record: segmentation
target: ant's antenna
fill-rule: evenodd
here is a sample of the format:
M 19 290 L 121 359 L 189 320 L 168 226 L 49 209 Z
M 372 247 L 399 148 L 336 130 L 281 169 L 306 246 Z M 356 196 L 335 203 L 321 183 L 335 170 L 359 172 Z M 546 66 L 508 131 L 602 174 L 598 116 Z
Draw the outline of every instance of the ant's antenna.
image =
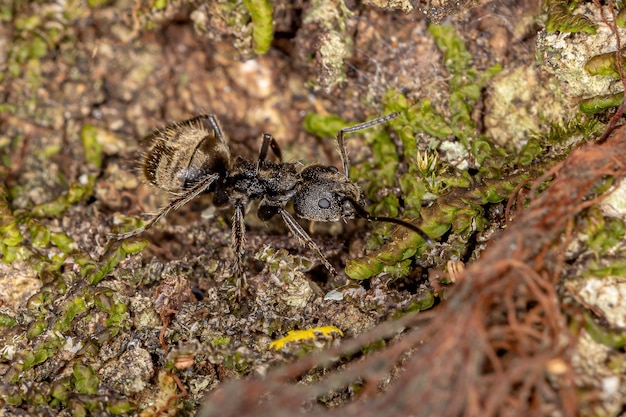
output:
M 366 209 L 353 199 L 348 197 L 346 201 L 350 202 L 359 217 L 364 218 L 371 221 L 377 221 L 393 223 L 404 227 L 420 235 L 426 242 L 429 246 L 433 247 L 434 245 L 433 241 L 430 238 L 423 230 L 416 226 L 412 224 L 402 220 L 395 218 L 379 216 L 373 216 L 366 211 Z
M 340 130 L 336 137 L 336 139 L 339 149 L 343 167 L 345 177 L 348 178 L 349 174 L 349 163 L 344 136 L 349 133 L 360 131 L 376 125 L 381 124 L 398 117 L 400 113 L 396 112 L 391 113 L 357 125 L 345 128 Z

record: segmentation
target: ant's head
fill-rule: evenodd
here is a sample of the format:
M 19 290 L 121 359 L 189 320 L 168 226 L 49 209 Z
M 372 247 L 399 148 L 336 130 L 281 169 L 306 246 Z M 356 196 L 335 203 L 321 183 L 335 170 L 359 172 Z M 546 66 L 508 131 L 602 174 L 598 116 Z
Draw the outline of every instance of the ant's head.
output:
M 337 168 L 317 165 L 306 167 L 301 173 L 302 182 L 294 198 L 294 209 L 297 215 L 302 218 L 315 221 L 333 222 L 341 219 L 354 218 L 356 213 L 353 204 L 361 200 L 361 191 L 356 184 L 352 183 L 344 174 L 339 172 Z
M 302 181 L 294 197 L 294 210 L 298 216 L 307 220 L 330 222 L 357 217 L 365 218 L 371 221 L 379 221 L 391 223 L 401 226 L 419 234 L 429 245 L 433 246 L 432 241 L 427 234 L 418 227 L 402 220 L 394 218 L 370 215 L 361 202 L 361 191 L 359 187 L 334 167 L 314 165 L 306 168 L 301 172 Z

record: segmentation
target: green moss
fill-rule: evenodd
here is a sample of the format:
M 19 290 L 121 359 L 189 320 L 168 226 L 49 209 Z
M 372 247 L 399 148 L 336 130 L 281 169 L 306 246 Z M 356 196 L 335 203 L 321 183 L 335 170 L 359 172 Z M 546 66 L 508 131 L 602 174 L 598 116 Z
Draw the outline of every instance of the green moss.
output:
M 251 18 L 249 13 L 243 4 L 243 0 L 232 0 L 222 3 L 215 3 L 215 13 L 219 14 L 223 18 L 225 22 L 233 31 L 238 32 L 240 27 L 245 27 L 249 22 Z M 247 30 L 244 34 L 251 35 Z M 238 34 L 243 35 L 243 32 Z
M 46 307 L 51 303 L 53 295 L 52 292 L 52 288 L 48 286 L 42 288 L 39 292 L 30 297 L 27 303 L 27 307 L 29 311 L 33 312 L 40 311 L 44 311 Z
M 601 54 L 594 56 L 587 61 L 585 65 L 586 72 L 591 75 L 610 77 L 616 79 L 620 78 L 618 63 L 620 59 L 622 68 L 626 67 L 626 58 L 622 50 L 621 54 L 616 51 Z M 582 100 L 579 104 L 579 108 L 582 113 L 589 114 L 597 114 L 605 112 L 606 110 L 620 106 L 623 100 L 624 92 L 612 94 L 600 95 Z
M 621 277 L 626 277 L 626 262 L 615 262 L 608 265 L 602 266 L 598 266 L 594 263 L 591 263 L 588 268 L 585 275 L 590 276 L 601 278 L 612 276 Z
M 68 389 L 70 386 L 70 382 L 67 380 L 60 380 L 52 382 L 50 387 L 51 395 L 51 400 L 50 405 L 52 406 L 63 405 L 67 404 L 68 397 L 69 393 Z
M 584 313 L 584 327 L 594 341 L 611 348 L 619 350 L 626 346 L 626 333 L 621 329 L 616 330 L 605 328 L 596 323 L 594 319 L 588 313 Z
M 123 302 L 119 302 L 114 304 L 112 309 L 109 312 L 109 317 L 107 318 L 106 325 L 108 327 L 117 328 L 121 328 L 124 324 L 129 322 L 129 315 L 127 311 L 127 307 Z
M 50 393 L 46 390 L 34 390 L 32 389 L 28 391 L 25 400 L 30 404 L 36 407 L 38 407 L 48 403 L 50 400 Z
M 618 14 L 616 19 L 616 23 L 618 27 L 626 27 L 626 7 L 622 7 Z
M 6 256 L 6 247 L 14 247 L 18 245 L 23 241 L 23 237 L 19 230 L 17 220 L 14 216 L 8 204 L 8 194 L 6 189 L 4 186 L 0 186 L 0 248 L 2 248 L 3 258 Z M 3 260 L 8 263 L 4 258 Z
M 127 241 L 117 242 L 111 253 L 105 258 L 103 262 L 95 262 L 89 257 L 76 258 L 76 262 L 81 266 L 81 275 L 88 280 L 91 285 L 95 285 L 103 279 L 128 255 L 137 253 L 146 248 L 150 243 L 145 240 L 131 240 Z
M 535 137 L 531 137 L 522 148 L 519 154 L 518 159 L 518 163 L 523 166 L 527 166 L 531 164 L 536 161 L 537 157 L 543 153 L 545 149 L 545 145 L 541 142 L 539 138 Z
M 42 319 L 43 320 L 39 320 L 31 322 L 26 333 L 26 335 L 29 339 L 33 339 L 42 334 L 47 328 L 47 323 L 46 321 Z
M 564 154 L 569 152 L 570 146 L 567 146 L 571 139 L 579 137 L 582 141 L 587 141 L 596 136 L 603 130 L 604 126 L 598 122 L 597 118 L 580 115 L 571 119 L 564 123 L 552 123 L 547 134 L 536 136 L 544 146 L 549 146 L 553 148 L 566 146 L 564 150 L 559 150 L 559 153 Z
M 58 247 L 63 253 L 68 254 L 74 251 L 75 247 L 73 239 L 72 239 L 64 233 L 51 233 L 50 238 L 51 243 Z
M 582 113 L 589 114 L 597 114 L 602 113 L 609 109 L 617 107 L 621 105 L 624 97 L 624 93 L 620 91 L 620 93 L 604 95 L 595 96 L 590 98 L 581 100 L 579 104 L 579 108 Z
M 310 113 L 305 116 L 303 123 L 303 126 L 306 131 L 319 137 L 322 138 L 334 137 L 340 130 L 349 126 L 350 124 L 337 115 L 323 115 Z
M 438 48 L 444 55 L 444 65 L 451 75 L 448 81 L 450 96 L 448 104 L 451 115 L 451 119 L 446 122 L 454 134 L 464 145 L 468 146 L 470 139 L 476 136 L 476 127 L 472 117 L 473 106 L 480 97 L 480 91 L 491 78 L 501 70 L 501 66 L 497 64 L 482 73 L 471 67 L 472 56 L 467 50 L 463 41 L 452 25 L 431 25 L 427 28 L 434 38 Z
M 155 0 L 153 3 L 153 8 L 156 10 L 162 10 L 166 8 L 168 3 L 168 1 L 166 0 Z
M 15 318 L 3 313 L 0 313 L 0 327 L 11 327 L 16 325 L 17 324 L 17 320 Z
M 89 414 L 88 413 L 87 409 L 82 401 L 76 398 L 71 398 L 68 403 L 70 412 L 71 412 L 72 416 L 73 417 L 85 417 Z
M 382 272 L 385 265 L 376 257 L 372 256 L 359 260 L 355 260 L 349 259 L 346 261 L 345 272 L 351 279 L 360 280 L 368 279 Z
M 50 257 L 40 257 L 39 255 L 31 256 L 28 261 L 31 262 L 31 266 L 35 269 L 39 278 L 45 281 L 49 281 L 49 277 L 55 276 L 58 277 L 59 275 L 59 271 L 67 258 L 67 256 L 63 253 L 59 254 L 55 254 Z
M 396 185 L 396 174 L 399 163 L 399 157 L 396 147 L 388 133 L 377 129 L 373 131 L 364 132 L 367 147 L 372 150 L 372 158 L 359 165 L 352 165 L 350 172 L 350 177 L 354 179 L 362 179 L 365 193 L 368 198 L 373 201 L 377 201 L 377 193 L 380 189 L 392 187 Z M 375 215 L 385 214 L 390 208 L 397 214 L 397 198 L 395 201 L 393 196 L 388 196 L 382 199 L 369 210 Z
M 0 398 L 4 401 L 9 405 L 16 406 L 20 406 L 23 401 L 22 396 L 17 386 L 8 384 L 0 385 Z
M 67 331 L 70 327 L 75 317 L 80 314 L 86 311 L 88 307 L 86 300 L 83 298 L 84 294 L 78 294 L 66 303 L 64 307 L 60 320 L 56 322 L 55 326 L 55 330 L 62 333 Z
M 35 8 L 20 7 L 12 25 L 15 29 L 11 48 L 6 60 L 6 66 L 9 71 L 5 74 L 11 77 L 22 78 L 28 88 L 24 92 L 24 97 L 28 100 L 36 100 L 33 91 L 40 86 L 43 79 L 41 65 L 39 60 L 57 47 L 64 36 L 69 36 L 66 32 L 67 22 L 62 19 L 62 14 L 53 12 L 42 15 L 38 13 L 39 9 Z M 19 111 L 32 115 L 37 107 L 35 102 L 20 107 Z M 10 13 L 4 8 L 2 13 Z
M 417 148 L 414 135 L 416 131 L 423 132 L 435 138 L 444 139 L 451 136 L 453 132 L 444 116 L 437 114 L 432 107 L 430 100 L 424 99 L 415 104 L 410 104 L 404 95 L 395 90 L 389 90 L 386 94 L 384 101 L 386 112 L 399 112 L 399 117 L 391 123 L 405 147 L 408 147 L 404 153 L 410 156 L 412 160 L 416 158 Z
M 103 312 L 110 313 L 113 309 L 113 301 L 112 297 L 113 295 L 113 291 L 107 288 L 100 288 L 94 292 L 94 302 Z
M 587 225 L 586 232 L 588 239 L 586 243 L 590 250 L 599 256 L 606 254 L 612 248 L 622 242 L 626 232 L 626 228 L 624 224 L 620 219 L 604 217 L 597 209 L 591 209 L 585 219 Z
M 108 401 L 107 400 L 106 409 L 107 412 L 113 415 L 118 415 L 130 413 L 136 409 L 136 406 L 127 399 L 120 398 L 118 399 L 112 399 Z
M 9 200 L 10 196 L 3 180 L 0 184 L 0 251 L 3 263 L 11 263 L 20 259 L 27 259 L 30 255 L 30 251 L 20 245 L 24 239 L 19 229 L 19 223 L 17 218 L 12 211 L 9 205 Z
M 113 222 L 115 226 L 113 228 L 111 232 L 115 234 L 121 234 L 129 232 L 138 229 L 144 225 L 144 221 L 137 217 L 129 217 L 117 214 L 115 217 Z
M 18 15 L 15 19 L 14 24 L 15 28 L 19 30 L 26 31 L 32 31 L 40 26 L 42 22 L 41 16 L 37 15 Z
M 95 8 L 103 6 L 107 4 L 112 3 L 112 0 L 88 0 L 87 3 L 87 5 L 91 8 Z
M 608 52 L 610 53 L 605 53 L 594 56 L 587 61 L 584 67 L 586 71 L 589 75 L 594 75 L 607 76 L 618 79 L 620 78 L 617 57 L 617 52 Z M 620 54 L 622 67 L 626 66 L 626 57 L 622 54 Z
M 217 336 L 210 340 L 210 342 L 211 346 L 215 347 L 222 346 L 226 346 L 230 344 L 231 340 L 231 338 L 226 336 Z
M 58 350 L 60 342 L 58 339 L 54 338 L 53 339 L 47 340 L 37 345 L 33 351 L 27 352 L 22 365 L 22 370 L 25 371 L 31 368 L 36 365 L 40 364 L 44 362 L 49 358 L 53 356 Z
M 33 207 L 31 213 L 34 218 L 50 217 L 57 217 L 63 214 L 71 205 L 75 204 L 92 195 L 96 179 L 95 176 L 88 175 L 86 183 L 72 182 L 68 190 L 56 199 L 50 202 L 37 205 Z
M 273 10 L 271 2 L 268 0 L 244 0 L 244 5 L 251 17 L 253 28 L 252 32 L 253 48 L 254 52 L 261 55 L 267 53 L 271 45 L 273 38 L 273 33 L 274 29 L 273 24 Z
M 237 350 L 228 355 L 226 355 L 224 359 L 223 365 L 228 368 L 232 369 L 240 375 L 244 375 L 248 373 L 252 364 L 252 359 L 242 350 Z
M 583 15 L 573 13 L 574 9 L 580 2 L 580 0 L 547 0 L 545 4 L 548 15 L 546 23 L 546 29 L 549 33 L 558 32 L 583 32 L 591 34 L 595 34 L 598 27 Z
M 81 139 L 84 149 L 86 162 L 92 164 L 98 168 L 101 168 L 102 164 L 102 152 L 104 139 L 99 137 L 107 133 L 100 129 L 92 125 L 84 125 L 81 131 Z
M 84 394 L 96 394 L 99 383 L 96 373 L 92 368 L 84 364 L 79 361 L 76 361 L 73 367 L 74 387 L 77 392 Z
M 39 37 L 34 37 L 31 41 L 26 48 L 22 49 L 25 54 L 20 57 L 23 63 L 29 62 L 30 63 L 43 57 L 47 54 L 48 50 L 48 46 L 45 40 Z
M 8 2 L 4 2 L 0 4 L 0 21 L 8 23 L 12 21 L 13 19 L 13 4 Z
M 28 227 L 31 238 L 32 245 L 35 247 L 47 247 L 50 243 L 51 234 L 50 230 L 39 222 L 33 219 L 28 219 Z
M 363 355 L 367 355 L 378 351 L 387 347 L 387 342 L 384 340 L 379 340 L 374 342 L 367 345 L 365 345 L 361 348 L 361 352 Z
M 420 293 L 418 298 L 407 306 L 404 310 L 404 314 L 419 311 L 423 311 L 429 309 L 434 306 L 435 302 L 435 294 L 430 291 L 424 291 Z

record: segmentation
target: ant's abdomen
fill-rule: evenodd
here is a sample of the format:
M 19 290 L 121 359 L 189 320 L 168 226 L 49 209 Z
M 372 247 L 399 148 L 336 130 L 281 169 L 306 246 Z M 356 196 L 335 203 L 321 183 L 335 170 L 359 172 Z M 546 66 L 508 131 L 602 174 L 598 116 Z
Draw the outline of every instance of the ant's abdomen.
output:
M 143 167 L 145 178 L 157 187 L 174 194 L 181 194 L 208 175 L 218 174 L 222 177 L 229 171 L 230 157 L 227 145 L 224 141 L 220 131 L 215 129 L 216 125 L 211 123 L 210 116 L 200 116 L 188 121 L 170 126 L 154 133 L 149 137 L 154 143 L 152 147 L 147 153 L 144 160 Z

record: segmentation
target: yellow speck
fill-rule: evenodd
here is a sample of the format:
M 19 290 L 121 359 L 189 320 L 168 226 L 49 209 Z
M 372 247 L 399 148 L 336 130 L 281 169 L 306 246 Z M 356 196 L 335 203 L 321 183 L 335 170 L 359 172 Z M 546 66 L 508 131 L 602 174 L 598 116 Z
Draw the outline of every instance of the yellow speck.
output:
M 343 336 L 343 332 L 338 328 L 334 326 L 323 326 L 321 327 L 316 327 L 304 330 L 293 330 L 288 332 L 284 337 L 274 341 L 270 345 L 270 349 L 281 350 L 287 343 L 315 339 L 318 334 L 327 337 L 331 337 L 334 333 Z

